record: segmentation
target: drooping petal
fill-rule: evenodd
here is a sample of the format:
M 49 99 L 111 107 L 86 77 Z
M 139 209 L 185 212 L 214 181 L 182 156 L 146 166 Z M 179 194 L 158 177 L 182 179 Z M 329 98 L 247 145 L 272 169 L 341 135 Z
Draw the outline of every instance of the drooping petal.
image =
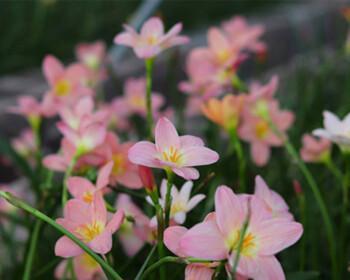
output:
M 58 256 L 65 258 L 68 258 L 77 256 L 83 253 L 83 250 L 71 240 L 68 237 L 64 236 L 63 236 L 56 242 L 55 247 L 55 255 Z
M 180 226 L 172 226 L 167 228 L 164 232 L 164 243 L 169 250 L 176 255 L 181 257 L 185 257 L 185 256 L 181 250 L 179 244 L 181 239 L 184 234 L 188 231 L 187 228 Z
M 180 246 L 179 250 L 184 254 L 188 256 L 206 259 L 217 260 L 221 260 L 226 258 L 228 251 L 225 245 L 223 237 L 220 232 L 218 227 L 215 222 L 211 221 L 207 221 L 196 225 L 192 228 L 187 231 L 183 236 L 180 241 Z
M 181 177 L 182 177 L 187 180 L 195 180 L 199 178 L 199 173 L 197 169 L 188 167 L 184 167 L 182 168 L 173 168 L 174 173 Z

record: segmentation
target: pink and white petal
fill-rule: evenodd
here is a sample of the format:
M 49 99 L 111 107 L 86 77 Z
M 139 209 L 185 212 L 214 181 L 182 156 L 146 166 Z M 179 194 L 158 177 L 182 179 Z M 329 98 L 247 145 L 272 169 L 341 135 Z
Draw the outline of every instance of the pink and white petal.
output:
M 112 234 L 117 231 L 123 222 L 124 218 L 124 212 L 123 210 L 119 210 L 113 215 L 112 219 L 109 222 L 106 228 L 106 230 L 110 231 L 111 235 Z
M 59 239 L 58 240 L 55 245 L 55 255 L 58 256 L 65 258 L 68 258 L 77 256 L 83 253 L 83 250 L 71 240 L 68 237 L 64 236 Z
M 141 36 L 145 38 L 153 36 L 157 38 L 161 37 L 164 33 L 164 27 L 162 22 L 159 18 L 155 17 L 152 17 L 144 23 L 141 29 L 140 34 Z
M 94 102 L 91 96 L 86 96 L 82 98 L 81 98 L 77 104 L 74 109 L 75 113 L 79 116 L 90 115 L 93 111 L 94 106 Z
M 96 184 L 97 189 L 100 189 L 108 185 L 109 183 L 109 179 L 114 163 L 113 161 L 110 161 L 99 170 L 98 176 Z
M 261 142 L 253 142 L 251 145 L 251 153 L 253 160 L 257 166 L 263 166 L 268 162 L 270 155 L 270 147 L 265 144 Z
M 156 147 L 153 143 L 146 141 L 142 141 L 135 144 L 129 149 L 128 153 L 128 157 L 131 162 L 135 164 L 140 165 L 146 166 L 154 168 L 160 168 L 160 166 L 159 162 L 156 158 L 157 153 Z
M 215 196 L 215 206 L 217 222 L 218 227 L 220 231 L 224 237 L 229 237 L 235 229 L 240 228 L 245 218 L 243 207 L 240 200 L 236 194 L 232 190 L 226 186 L 219 186 L 216 191 Z
M 180 224 L 180 225 L 184 223 L 186 219 L 186 212 L 179 212 L 177 213 L 172 217 L 174 221 L 178 224 Z
M 191 147 L 183 148 L 184 162 L 183 166 L 187 167 L 194 166 L 208 165 L 214 163 L 219 160 L 219 156 L 218 153 L 206 147 L 193 146 Z
M 257 275 L 255 275 L 254 279 L 259 280 L 270 280 L 274 279 L 279 280 L 285 280 L 285 275 L 283 269 L 281 265 L 275 256 L 265 256 L 267 257 L 262 257 L 258 258 L 256 262 L 257 268 Z
M 185 280 L 211 280 L 213 276 L 214 272 L 214 270 L 210 268 L 206 267 L 202 265 L 190 264 L 191 265 L 187 265 L 185 271 Z
M 82 199 L 84 196 L 84 194 L 88 192 L 93 193 L 96 189 L 94 185 L 88 180 L 82 177 L 70 177 L 69 179 L 68 177 L 67 183 L 68 189 L 71 195 L 76 198 Z
M 109 252 L 112 248 L 112 235 L 110 231 L 109 230 L 105 230 L 105 231 L 89 242 L 88 246 L 95 252 L 99 254 L 103 254 L 103 255 Z
M 196 146 L 204 146 L 204 143 L 202 139 L 198 137 L 189 135 L 183 135 L 185 136 L 180 136 L 180 143 L 182 148 Z
M 107 211 L 105 203 L 103 196 L 101 192 L 96 192 L 93 198 L 93 202 L 91 205 L 89 210 L 91 218 L 94 221 L 98 221 L 105 225 L 107 221 Z
M 324 111 L 323 113 L 324 121 L 324 128 L 328 131 L 332 133 L 333 132 L 335 133 L 341 130 L 341 122 L 339 118 L 334 114 L 328 111 Z
M 54 155 L 49 155 L 44 158 L 43 161 L 44 166 L 49 169 L 56 171 L 65 171 L 68 165 L 64 157 L 60 155 L 52 154 Z
M 50 85 L 53 85 L 62 75 L 64 71 L 64 67 L 62 63 L 55 57 L 51 55 L 46 55 L 43 62 L 43 72 Z
M 199 178 L 199 173 L 197 169 L 188 167 L 183 167 L 181 168 L 174 168 L 172 169 L 174 173 L 183 178 L 187 180 L 195 180 Z
M 119 33 L 116 37 L 115 35 L 114 42 L 115 44 L 124 45 L 132 47 L 135 45 L 137 38 L 138 37 L 132 36 L 134 35 L 128 32 L 121 32 L 123 33 Z
M 169 250 L 176 255 L 181 257 L 185 257 L 185 256 L 180 249 L 180 241 L 184 234 L 188 231 L 187 228 L 180 226 L 172 226 L 167 228 L 164 232 L 164 243 Z
M 182 23 L 178 23 L 176 24 L 164 35 L 162 39 L 162 43 L 167 43 L 167 41 L 172 39 L 173 38 L 177 37 L 177 35 L 181 32 L 182 28 Z
M 185 255 L 190 257 L 194 257 L 213 260 L 221 260 L 227 258 L 228 251 L 225 244 L 223 237 L 216 223 L 212 221 L 207 221 L 196 225 L 187 231 L 181 238 L 179 246 L 179 250 Z M 202 245 L 205 244 L 205 246 Z
M 162 151 L 170 147 L 176 148 L 180 148 L 180 137 L 179 137 L 175 127 L 174 126 L 167 118 L 163 117 L 158 120 L 158 121 L 156 125 L 155 132 L 155 140 L 156 146 L 158 151 Z
M 276 219 L 263 220 L 255 230 L 254 234 L 256 234 L 259 240 L 259 254 L 264 255 L 273 255 L 292 245 L 298 241 L 302 235 L 303 231 L 303 226 L 299 223 L 291 221 L 286 221 L 283 219 L 274 218 Z
M 196 195 L 190 199 L 187 205 L 187 211 L 190 211 L 191 210 L 198 204 L 203 200 L 204 200 L 206 196 L 203 194 L 200 194 Z
M 182 201 L 188 202 L 190 198 L 191 191 L 193 187 L 193 182 L 191 181 L 187 181 L 181 188 L 179 194 L 181 198 Z

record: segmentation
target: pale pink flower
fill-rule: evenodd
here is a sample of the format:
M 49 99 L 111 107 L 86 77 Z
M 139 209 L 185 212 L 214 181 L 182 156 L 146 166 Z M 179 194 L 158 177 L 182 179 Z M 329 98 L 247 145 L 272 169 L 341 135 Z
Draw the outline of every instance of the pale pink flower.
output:
M 103 111 L 108 116 L 107 118 L 107 122 L 108 120 L 107 126 L 112 129 L 117 129 L 115 130 L 126 132 L 130 132 L 131 128 L 131 125 L 129 119 L 128 120 L 129 114 L 129 110 L 125 104 L 124 100 L 121 98 L 117 97 L 107 103 L 100 104 L 99 109 L 99 111 Z
M 99 157 L 101 161 L 105 163 L 111 161 L 114 163 L 110 176 L 111 185 L 118 183 L 126 187 L 134 189 L 138 189 L 142 188 L 142 183 L 140 178 L 138 174 L 138 170 L 137 166 L 130 161 L 128 157 L 128 150 L 132 147 L 134 143 L 130 142 L 120 143 L 118 138 L 116 134 L 108 132 L 105 140 L 93 153 L 93 157 Z
M 161 20 L 156 17 L 152 17 L 146 21 L 143 25 L 139 34 L 130 26 L 124 25 L 126 31 L 119 34 L 114 38 L 114 42 L 117 44 L 125 45 L 133 48 L 134 51 L 137 56 L 142 59 L 147 59 L 155 57 L 159 54 L 164 50 L 177 45 L 181 45 L 185 44 L 189 41 L 188 37 L 178 35 L 182 29 L 182 25 L 183 24 L 179 23 L 172 27 L 170 31 L 164 34 L 164 26 Z
M 259 100 L 269 100 L 267 101 L 273 100 L 279 84 L 279 78 L 277 75 L 273 75 L 267 84 L 263 85 L 257 82 L 254 82 L 250 85 L 249 90 L 249 101 L 251 102 L 255 102 Z
M 316 136 L 330 140 L 332 142 L 338 144 L 341 149 L 346 151 L 350 150 L 350 113 L 348 114 L 341 120 L 334 114 L 328 111 L 323 111 L 324 123 L 324 129 L 317 129 L 312 132 Z
M 269 188 L 264 180 L 260 176 L 256 176 L 255 181 L 255 190 L 254 195 L 262 200 L 265 204 L 267 212 L 271 215 L 271 218 L 286 219 L 284 220 L 290 221 L 294 220 L 293 215 L 289 212 L 289 208 L 287 204 L 283 198 L 276 192 L 275 192 Z
M 52 108 L 50 105 L 44 102 L 38 102 L 34 97 L 30 96 L 22 96 L 17 99 L 18 104 L 17 106 L 13 106 L 9 108 L 9 112 L 17 114 L 19 114 L 25 117 L 31 122 L 37 122 L 39 121 L 41 117 L 49 117 L 52 115 L 50 111 Z
M 97 194 L 101 195 L 103 190 L 109 183 L 109 177 L 113 167 L 113 162 L 109 162 L 99 170 L 98 176 L 97 178 L 96 185 L 92 184 L 88 179 L 81 177 L 76 176 L 68 178 L 67 184 L 69 192 L 73 197 L 83 201 L 89 204 L 94 201 L 94 196 Z
M 306 162 L 321 162 L 326 160 L 329 159 L 331 148 L 332 142 L 327 139 L 323 138 L 319 139 L 308 134 L 305 134 L 302 139 L 303 145 L 300 151 L 301 158 Z
M 118 232 L 118 236 L 120 240 L 122 246 L 124 250 L 129 257 L 133 256 L 143 247 L 146 242 L 151 243 L 155 242 L 155 237 L 153 233 L 153 228 L 150 227 L 150 220 L 139 208 L 132 200 L 129 196 L 124 194 L 120 194 L 117 199 L 116 203 L 116 207 L 124 211 L 125 215 L 132 216 L 135 222 L 130 222 L 125 219 Z
M 124 213 L 122 210 L 118 210 L 108 222 L 107 219 L 107 210 L 102 195 L 95 195 L 93 203 L 88 204 L 78 199 L 72 199 L 67 202 L 64 208 L 64 218 L 57 219 L 56 222 L 68 230 L 81 240 L 95 252 L 99 254 L 107 254 L 112 248 L 112 235 L 117 231 L 124 219 Z M 55 255 L 66 258 L 78 256 L 82 254 L 83 250 L 66 236 L 62 236 L 56 243 L 55 248 Z
M 250 218 L 248 228 L 245 235 L 237 271 L 240 275 L 258 280 L 261 279 L 285 279 L 284 273 L 280 264 L 274 255 L 286 248 L 292 245 L 301 237 L 303 230 L 302 225 L 296 222 L 275 218 L 271 219 L 265 210 L 265 206 L 261 200 L 257 197 L 253 196 L 249 199 L 240 199 L 229 187 L 222 186 L 217 189 L 215 196 L 215 214 L 213 214 L 203 222 L 188 230 L 181 238 L 179 242 L 179 250 L 187 256 L 212 260 L 221 260 L 228 259 L 231 266 L 235 257 L 237 247 L 240 237 L 240 233 L 244 222 L 250 208 Z
M 103 64 L 105 60 L 106 56 L 106 46 L 104 42 L 102 41 L 97 41 L 93 43 L 81 43 L 76 46 L 75 50 L 76 56 L 80 62 L 84 64 L 91 69 L 95 71 L 99 69 Z
M 170 218 L 174 220 L 174 222 L 178 224 L 182 224 L 185 222 L 188 211 L 189 212 L 201 202 L 205 198 L 205 194 L 200 194 L 196 195 L 191 198 L 190 196 L 193 185 L 193 181 L 188 181 L 181 187 L 180 192 L 174 184 L 171 188 L 171 197 L 172 199 L 170 213 Z M 161 185 L 160 190 L 161 196 L 159 200 L 160 205 L 163 207 L 165 206 L 166 195 L 167 185 L 167 180 L 163 179 Z M 150 197 L 146 197 L 148 202 L 153 205 L 152 199 Z
M 129 151 L 129 158 L 131 162 L 138 165 L 142 165 L 154 168 L 170 169 L 179 176 L 180 176 L 188 180 L 199 178 L 199 172 L 192 166 L 198 166 L 211 164 L 219 160 L 219 155 L 214 151 L 205 147 L 203 142 L 200 138 L 188 135 L 183 136 L 179 136 L 173 124 L 167 118 L 161 118 L 157 123 L 155 130 L 155 144 L 148 141 L 141 141 L 132 146 Z
M 124 105 L 128 110 L 130 114 L 136 114 L 140 115 L 145 118 L 146 114 L 146 78 L 130 78 L 125 82 L 124 89 L 124 96 L 119 98 Z M 154 115 L 158 113 L 160 109 L 164 104 L 165 102 L 164 98 L 161 94 L 153 92 L 151 97 L 152 99 L 152 111 Z
M 89 73 L 88 69 L 84 66 L 80 64 L 75 64 L 71 65 L 66 68 L 65 69 L 63 65 L 58 59 L 51 55 L 47 55 L 44 59 L 43 64 L 43 72 L 46 79 L 50 87 L 49 91 L 47 93 L 47 103 L 56 104 L 56 110 L 68 103 L 73 102 L 78 98 L 85 95 L 92 95 L 93 93 L 92 89 L 88 88 L 87 84 L 89 77 Z
M 262 25 L 248 25 L 247 21 L 243 17 L 237 16 L 230 20 L 223 23 L 222 28 L 230 38 L 230 42 L 234 48 L 235 47 L 239 49 L 252 51 L 258 53 L 262 53 L 266 52 L 266 44 L 260 41 L 260 37 L 264 34 L 265 30 Z
M 44 166 L 49 169 L 51 170 L 63 172 L 65 171 L 71 162 L 76 152 L 76 148 L 66 139 L 64 137 L 61 141 L 61 148 L 59 153 L 55 154 L 51 154 L 44 157 L 43 162 Z
M 292 112 L 284 110 L 280 110 L 277 100 L 261 98 L 256 99 L 255 96 L 250 100 L 248 96 L 246 109 L 243 114 L 242 123 L 238 130 L 239 136 L 244 140 L 251 143 L 251 155 L 256 165 L 261 166 L 265 165 L 268 161 L 270 157 L 270 147 L 283 146 L 284 140 L 273 131 L 269 122 L 271 122 L 277 127 L 280 132 L 284 133 L 292 124 L 294 120 L 294 115 Z
M 107 279 L 107 278 L 99 264 L 90 256 L 86 252 L 80 255 L 73 258 L 72 260 L 75 276 L 77 280 L 103 280 Z M 68 260 L 62 260 L 55 270 L 55 279 L 65 279 L 64 275 L 68 268 Z M 68 275 L 70 273 L 68 269 Z
M 12 146 L 17 153 L 23 157 L 27 159 L 32 163 L 34 163 L 36 150 L 37 149 L 33 132 L 31 129 L 24 129 L 17 138 L 14 138 L 11 142 Z

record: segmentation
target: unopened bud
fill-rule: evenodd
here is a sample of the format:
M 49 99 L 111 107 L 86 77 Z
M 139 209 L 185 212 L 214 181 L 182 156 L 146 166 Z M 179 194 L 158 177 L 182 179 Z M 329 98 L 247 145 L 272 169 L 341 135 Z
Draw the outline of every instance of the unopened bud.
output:
M 152 192 L 156 187 L 156 186 L 152 170 L 151 169 L 151 168 L 145 166 L 139 165 L 138 167 L 138 171 L 139 175 L 144 187 L 145 187 L 147 191 L 151 191 Z
M 301 195 L 303 194 L 303 190 L 301 185 L 299 181 L 297 180 L 293 180 L 293 187 L 296 194 L 297 195 Z

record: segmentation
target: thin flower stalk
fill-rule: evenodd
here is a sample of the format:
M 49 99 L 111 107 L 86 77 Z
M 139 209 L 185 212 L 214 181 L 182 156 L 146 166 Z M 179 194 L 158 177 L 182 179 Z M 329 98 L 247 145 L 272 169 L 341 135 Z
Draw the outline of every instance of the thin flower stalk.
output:
M 146 72 L 146 103 L 147 117 L 148 137 L 151 141 L 153 138 L 153 132 L 152 134 L 153 128 L 153 121 L 152 102 L 152 73 L 154 61 L 153 57 L 145 60 Z

